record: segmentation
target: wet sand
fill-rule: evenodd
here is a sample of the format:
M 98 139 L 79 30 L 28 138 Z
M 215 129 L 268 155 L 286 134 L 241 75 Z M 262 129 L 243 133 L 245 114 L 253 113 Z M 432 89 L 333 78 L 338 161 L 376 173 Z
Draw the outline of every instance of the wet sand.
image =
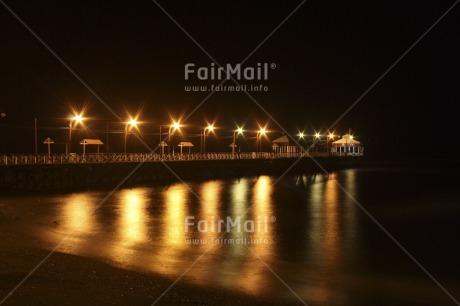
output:
M 113 266 L 108 262 L 55 252 L 1 305 L 150 305 L 157 300 L 174 281 L 173 277 L 169 278 L 165 276 L 121 269 Z M 0 263 L 0 301 L 4 299 L 29 273 L 40 262 L 48 255 L 49 251 L 39 248 L 37 239 L 28 233 L 31 227 L 18 217 L 12 217 L 0 212 L 0 238 L 1 242 Z M 169 292 L 167 292 L 156 305 L 285 305 L 282 300 L 265 299 L 217 288 L 205 288 L 188 284 L 180 280 Z

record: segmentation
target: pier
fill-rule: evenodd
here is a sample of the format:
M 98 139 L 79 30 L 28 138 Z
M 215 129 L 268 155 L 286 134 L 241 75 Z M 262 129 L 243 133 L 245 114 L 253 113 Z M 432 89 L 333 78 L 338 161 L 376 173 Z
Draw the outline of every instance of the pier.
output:
M 135 153 L 121 154 L 117 153 L 99 154 L 70 154 L 6 155 L 0 156 L 0 192 L 5 193 L 80 190 L 84 190 L 96 188 L 112 188 L 120 184 L 125 186 L 155 183 L 165 183 L 177 181 L 181 179 L 192 179 L 201 180 L 269 174 L 281 174 L 289 170 L 291 172 L 321 171 L 321 167 L 330 170 L 353 166 L 361 159 L 362 153 L 339 153 L 332 155 L 326 152 L 304 153 L 288 153 L 246 152 L 244 153 L 203 153 L 177 154 Z
M 84 154 L 70 153 L 72 154 L 41 154 L 35 155 L 31 154 L 25 155 L 4 155 L 0 156 L 0 166 L 17 165 L 59 164 L 74 164 L 97 163 L 126 163 L 180 161 L 215 160 L 260 160 L 290 158 L 317 157 L 363 156 L 362 152 L 333 153 L 319 152 L 301 153 L 303 152 L 289 153 L 261 152 L 229 153 L 209 152 L 211 153 L 192 153 L 182 154 L 178 153 L 168 154 L 144 153 L 106 153 Z

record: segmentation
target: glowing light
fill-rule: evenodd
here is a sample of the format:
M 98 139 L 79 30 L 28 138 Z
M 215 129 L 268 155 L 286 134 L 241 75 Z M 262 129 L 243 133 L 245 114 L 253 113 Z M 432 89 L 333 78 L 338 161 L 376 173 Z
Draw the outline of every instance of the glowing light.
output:
M 350 139 L 353 139 L 355 137 L 352 135 L 350 135 Z
M 266 129 L 265 128 L 261 128 L 259 132 L 261 135 L 265 135 L 266 133 Z
M 174 120 L 171 126 L 171 129 L 172 127 L 175 131 L 176 130 L 180 129 L 180 125 L 181 126 L 179 122 L 176 122 Z
M 336 136 L 332 133 L 330 133 L 328 136 L 328 138 L 332 139 Z
M 208 125 L 205 129 L 211 132 L 214 130 L 214 126 L 212 125 Z
M 70 120 L 74 121 L 78 123 L 82 123 L 83 119 L 82 115 L 81 114 L 77 114 Z
M 306 135 L 302 132 L 299 132 L 297 135 L 298 137 L 303 139 Z
M 321 135 L 317 132 L 315 134 L 315 138 L 319 139 Z
M 243 134 L 243 129 L 240 127 L 236 127 L 238 128 L 234 131 L 233 136 L 233 141 L 231 145 L 232 149 L 233 159 L 234 157 L 236 144 L 236 139 L 237 135 Z
M 132 127 L 133 127 L 137 126 L 137 122 L 138 123 L 136 119 L 132 119 L 127 123 Z

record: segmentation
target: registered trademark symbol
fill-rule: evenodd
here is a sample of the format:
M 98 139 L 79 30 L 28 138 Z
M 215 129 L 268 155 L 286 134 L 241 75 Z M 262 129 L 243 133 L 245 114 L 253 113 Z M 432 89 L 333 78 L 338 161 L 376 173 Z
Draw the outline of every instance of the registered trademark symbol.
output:
M 275 222 L 276 221 L 276 217 L 274 216 L 273 216 L 270 218 L 271 222 Z
M 275 69 L 276 68 L 276 64 L 275 63 L 271 63 L 270 66 L 271 69 Z

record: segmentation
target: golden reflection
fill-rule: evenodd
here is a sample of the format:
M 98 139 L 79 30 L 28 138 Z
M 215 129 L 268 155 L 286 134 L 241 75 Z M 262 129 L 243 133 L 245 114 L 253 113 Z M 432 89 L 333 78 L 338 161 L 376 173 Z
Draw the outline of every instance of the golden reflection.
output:
M 218 238 L 221 233 L 208 231 L 200 233 L 194 228 L 188 233 L 185 228 L 186 216 L 194 216 L 195 225 L 201 219 L 209 220 L 212 215 L 217 220 L 229 217 L 234 221 L 240 216 L 242 223 L 254 220 L 254 232 L 232 230 L 223 238 L 236 239 L 246 238 L 246 243 L 213 245 L 211 249 L 185 277 L 189 280 L 209 286 L 218 284 L 233 288 L 237 287 L 252 294 L 263 295 L 269 287 L 269 273 L 262 261 L 272 268 L 276 263 L 277 248 L 276 223 L 271 220 L 274 216 L 273 179 L 267 176 L 260 176 L 255 183 L 248 178 L 237 181 L 217 181 L 205 182 L 195 185 L 201 201 L 195 200 L 186 184 L 177 184 L 164 189 L 157 189 L 158 204 L 153 211 L 158 219 L 150 215 L 148 208 L 152 194 L 152 188 L 140 188 L 119 191 L 116 201 L 115 221 L 110 216 L 100 217 L 105 227 L 99 226 L 92 211 L 97 203 L 93 194 L 76 194 L 68 197 L 61 207 L 63 218 L 58 220 L 66 231 L 74 231 L 68 246 L 73 248 L 66 252 L 81 254 L 96 249 L 103 255 L 124 266 L 134 266 L 171 276 L 181 275 L 193 261 L 212 245 L 213 241 L 200 245 L 187 243 L 186 238 Z M 340 251 L 343 245 L 353 246 L 356 229 L 356 204 L 341 191 L 335 180 L 339 180 L 351 195 L 355 196 L 355 170 L 340 171 L 326 180 L 321 176 L 301 179 L 309 191 L 309 220 L 304 220 L 309 226 L 308 239 L 309 245 L 301 255 L 305 263 L 296 268 L 293 278 L 303 274 L 316 276 L 318 285 L 305 284 L 305 290 L 310 290 L 323 305 L 331 301 L 329 283 L 323 277 L 338 269 L 343 261 Z M 112 238 L 113 226 L 117 232 L 116 241 L 107 242 L 102 240 L 106 231 Z M 155 229 L 156 236 L 148 234 Z M 282 208 L 284 202 L 275 203 Z M 88 236 L 94 234 L 96 239 Z
M 219 227 L 218 223 L 221 218 L 225 219 L 226 216 L 221 215 L 220 211 L 221 200 L 220 196 L 221 192 L 222 181 L 212 181 L 208 182 L 202 183 L 200 195 L 201 203 L 199 204 L 200 212 L 195 220 L 195 224 L 201 220 L 207 225 L 198 227 L 200 230 L 199 232 L 195 226 L 194 233 L 194 237 L 198 238 L 207 239 L 207 241 L 212 241 L 212 239 L 219 237 L 226 229 L 224 225 L 220 227 L 221 232 L 219 232 Z M 205 244 L 200 244 L 200 247 L 204 249 L 209 247 Z
M 91 233 L 94 229 L 94 218 L 92 214 L 94 208 L 91 202 L 91 198 L 85 195 L 81 194 L 75 194 L 68 198 L 63 207 L 63 212 L 64 222 L 69 229 L 74 231 Z
M 227 234 L 227 218 L 231 218 L 231 222 L 238 222 L 243 223 L 246 217 L 246 209 L 249 205 L 247 196 L 249 179 L 242 179 L 233 182 L 229 187 L 230 207 L 227 211 L 222 205 L 222 188 L 223 182 L 207 182 L 202 184 L 200 196 L 202 201 L 200 203 L 200 215 L 198 220 L 206 220 L 210 223 L 214 221 L 217 225 L 213 229 L 209 226 L 207 231 L 199 233 L 195 231 L 194 236 L 207 241 L 207 244 L 197 245 L 196 248 L 201 248 L 200 253 L 207 252 L 207 254 L 200 259 L 200 265 L 195 267 L 192 272 L 196 283 L 200 283 L 204 285 L 208 285 L 215 282 L 223 286 L 232 286 L 236 283 L 240 283 L 242 278 L 240 271 L 241 266 L 245 266 L 248 260 L 248 247 L 241 242 L 246 235 L 242 229 L 238 231 L 236 226 Z M 223 225 L 219 228 L 218 221 L 223 220 Z M 238 239 L 240 243 L 234 243 Z
M 226 246 L 224 246 L 226 250 L 226 259 L 222 261 L 220 272 L 221 285 L 228 286 L 232 286 L 233 283 L 238 282 L 241 276 L 240 272 L 241 268 L 248 260 L 247 256 L 251 256 L 247 246 L 242 243 Z M 248 218 L 247 215 L 251 213 L 247 210 L 249 206 L 248 191 L 250 182 L 248 178 L 244 178 L 233 181 L 230 190 L 230 203 L 231 207 L 230 210 L 231 214 L 230 217 L 234 220 L 239 217 L 242 223 Z M 240 239 L 244 236 L 249 236 L 242 232 L 238 232 L 237 230 L 233 230 L 224 237 L 234 240 Z
M 154 253 L 146 260 L 150 266 L 155 272 L 170 275 L 180 275 L 190 264 L 189 252 L 188 254 L 185 249 L 191 246 L 186 243 L 187 234 L 185 228 L 185 219 L 188 213 L 187 207 L 188 197 L 188 186 L 182 183 L 178 183 L 169 187 L 163 191 L 164 209 L 161 213 L 160 217 L 160 221 L 158 234 L 155 240 L 156 244 Z
M 146 188 L 136 188 L 134 189 L 124 189 L 118 192 L 116 197 L 115 208 L 116 210 L 115 229 L 117 233 L 116 238 L 119 240 L 112 244 L 108 251 L 113 261 L 120 263 L 132 262 L 134 258 L 138 259 L 140 254 L 135 254 L 136 249 L 135 246 L 144 243 L 148 240 L 149 222 L 148 206 L 149 202 L 148 191 L 150 190 Z
M 260 208 L 261 207 L 269 207 L 271 203 L 271 194 L 272 188 L 271 183 L 272 179 L 268 176 L 261 176 L 257 181 L 254 187 L 254 199 L 255 203 L 254 204 Z
M 330 174 L 324 181 L 318 181 L 311 185 L 310 205 L 311 223 L 310 233 L 311 241 L 311 249 L 310 253 L 314 260 L 320 260 L 321 267 L 331 269 L 335 268 L 339 257 L 340 229 L 339 205 L 340 191 L 334 174 Z
M 254 220 L 254 233 L 253 237 L 262 241 L 271 241 L 276 237 L 273 237 L 274 231 L 272 231 L 274 224 L 271 223 L 272 218 L 274 217 L 272 207 L 272 192 L 273 188 L 272 183 L 272 179 L 268 176 L 261 176 L 254 187 L 254 195 L 251 220 Z M 263 247 L 259 250 L 263 252 L 258 255 L 263 256 L 270 255 L 271 249 L 267 247 Z M 259 244 L 259 246 L 265 245 L 266 246 L 270 245 L 273 246 L 273 242 L 268 244 Z
M 222 181 L 211 181 L 202 183 L 200 195 L 201 201 L 200 207 L 202 208 L 201 220 L 206 220 L 210 222 L 212 217 L 217 220 L 219 217 L 219 206 L 221 201 L 220 196 Z
M 309 272 L 321 275 L 329 275 L 330 271 L 337 271 L 343 263 L 343 256 L 340 249 L 345 245 L 353 245 L 355 239 L 350 237 L 350 228 L 354 233 L 355 223 L 355 209 L 351 207 L 352 204 L 347 204 L 349 198 L 341 189 L 338 184 L 341 184 L 347 192 L 354 193 L 354 178 L 346 171 L 342 171 L 337 174 L 330 174 L 325 181 L 317 181 L 310 186 L 310 222 L 311 226 L 309 230 L 310 246 L 307 251 L 306 257 L 309 257 L 309 261 L 315 263 Z M 327 281 L 325 280 L 324 285 L 315 286 L 313 294 L 320 304 L 328 304 L 332 301 L 330 293 L 332 289 L 327 286 Z M 345 180 L 341 179 L 344 173 L 346 176 Z
M 274 246 L 274 236 L 273 226 L 276 225 L 271 223 L 272 218 L 277 218 L 273 215 L 272 202 L 272 193 L 273 189 L 272 182 L 272 178 L 268 176 L 261 176 L 254 187 L 254 195 L 252 211 L 252 217 L 251 219 L 255 221 L 255 227 L 254 238 L 263 241 L 272 242 L 267 244 L 259 244 L 259 246 L 266 246 L 258 248 L 259 251 L 263 251 L 258 256 L 264 256 L 271 255 L 272 249 L 267 246 Z
M 176 247 L 182 248 L 184 246 L 185 238 L 185 221 L 186 213 L 187 187 L 183 184 L 177 184 L 168 188 L 165 192 L 165 210 L 163 222 L 165 238 L 164 240 L 165 246 Z
M 248 197 L 247 199 L 248 191 L 249 181 L 246 177 L 241 179 L 237 180 L 233 183 L 231 190 L 231 199 L 232 215 L 237 216 L 242 215 L 246 213 L 248 202 Z
M 199 196 L 198 211 L 197 215 L 192 214 L 194 218 L 192 221 L 194 225 L 189 227 L 190 231 L 188 238 L 199 240 L 198 244 L 188 246 L 188 248 L 198 250 L 199 254 L 206 253 L 200 260 L 199 263 L 191 272 L 194 276 L 196 282 L 205 285 L 210 283 L 215 279 L 220 279 L 223 270 L 217 268 L 218 266 L 216 259 L 219 256 L 225 251 L 225 247 L 214 245 L 216 239 L 225 233 L 226 229 L 225 225 L 219 225 L 219 220 L 226 219 L 225 213 L 222 208 L 222 191 L 223 181 L 208 181 L 201 183 L 199 190 Z M 203 268 L 204 267 L 216 267 L 215 269 Z
M 357 221 L 356 216 L 357 205 L 356 204 L 351 197 L 356 197 L 356 171 L 358 170 L 353 169 L 349 169 L 344 172 L 345 178 L 344 183 L 344 187 L 349 195 L 344 195 L 344 222 L 346 225 L 344 228 L 345 235 L 348 240 L 350 240 L 350 243 L 353 243 L 356 238 Z
M 120 233 L 121 244 L 126 245 L 130 245 L 142 242 L 148 239 L 148 230 L 147 217 L 148 215 L 147 206 L 149 202 L 147 191 L 149 190 L 142 188 L 135 188 L 137 189 L 123 190 L 120 194 L 120 200 L 118 205 L 119 219 L 118 229 Z
M 248 191 L 249 179 L 242 179 L 233 183 L 231 190 L 231 216 L 232 220 L 237 220 L 235 219 L 240 218 L 241 222 L 246 221 L 251 213 L 248 209 L 249 205 L 247 195 Z M 236 245 L 232 250 L 234 255 L 240 254 L 244 254 L 246 247 L 243 245 Z M 234 230 L 230 232 L 230 238 L 235 239 L 241 238 L 242 234 Z
M 89 233 L 93 231 L 95 226 L 94 217 L 92 214 L 94 208 L 91 202 L 91 197 L 87 195 L 83 194 L 76 194 L 69 197 L 65 202 L 63 209 L 63 214 L 62 214 L 64 218 L 63 222 L 68 229 L 76 232 Z
M 309 200 L 311 224 L 308 235 L 310 245 L 306 250 L 305 257 L 314 265 L 305 272 L 321 275 L 327 274 L 328 270 L 332 270 L 336 269 L 339 258 L 340 237 L 339 228 L 339 190 L 333 174 L 328 177 L 321 177 L 310 185 L 310 196 Z M 322 282 L 315 285 L 312 293 L 313 299 L 318 301 L 319 303 L 326 304 L 330 303 L 331 296 L 329 288 L 325 287 L 325 282 Z
M 355 196 L 356 188 L 356 171 L 358 170 L 353 169 L 349 169 L 344 172 L 345 176 L 345 188 L 350 195 L 354 197 Z
M 268 176 L 260 176 L 253 188 L 252 207 L 249 219 L 254 220 L 255 230 L 253 233 L 245 233 L 244 235 L 251 239 L 252 243 L 247 246 L 251 248 L 252 252 L 246 254 L 246 262 L 242 268 L 240 279 L 243 280 L 246 290 L 261 295 L 265 288 L 264 282 L 266 277 L 266 268 L 262 263 L 254 264 L 254 260 L 257 262 L 262 261 L 269 265 L 274 260 L 276 238 L 274 229 L 275 223 L 271 221 L 274 216 L 272 206 L 272 195 L 273 189 L 272 182 L 272 178 Z
M 339 191 L 336 180 L 331 175 L 325 183 L 324 188 L 324 225 L 322 230 L 324 234 L 323 252 L 324 256 L 323 258 L 327 260 L 326 266 L 331 269 L 335 269 L 337 267 L 339 256 L 340 229 L 339 228 Z
M 324 205 L 323 192 L 324 187 L 324 183 L 322 180 L 318 180 L 310 185 L 310 196 L 309 200 L 310 212 L 311 219 L 309 223 L 311 224 L 310 229 L 308 235 L 311 239 L 312 246 L 308 255 L 313 256 L 316 254 L 317 250 L 316 246 L 317 242 L 321 239 L 323 226 Z
M 74 194 L 65 199 L 63 202 L 61 215 L 63 219 L 59 219 L 59 223 L 62 223 L 68 234 L 72 234 L 60 248 L 61 251 L 71 253 L 78 253 L 81 249 L 86 251 L 87 246 L 88 236 L 95 234 L 98 228 L 94 213 L 94 204 L 92 201 L 93 198 L 91 194 L 83 194 Z
M 299 175 L 295 176 L 294 181 L 295 179 L 295 185 L 299 187 L 301 186 L 305 186 L 307 185 L 309 180 L 309 176 L 305 174 L 301 175 Z

